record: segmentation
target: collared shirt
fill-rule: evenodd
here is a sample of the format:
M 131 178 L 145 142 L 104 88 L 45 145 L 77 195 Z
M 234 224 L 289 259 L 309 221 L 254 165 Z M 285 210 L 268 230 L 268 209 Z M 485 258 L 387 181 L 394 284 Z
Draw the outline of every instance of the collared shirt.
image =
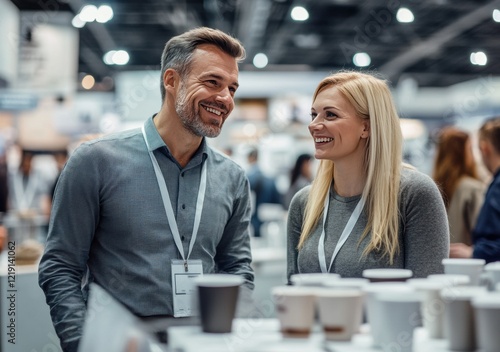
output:
M 55 327 L 63 343 L 80 338 L 85 306 L 80 284 L 88 266 L 90 279 L 96 282 L 138 316 L 173 315 L 170 259 L 181 259 L 171 233 L 152 163 L 140 129 L 134 129 L 85 143 L 77 149 L 68 161 L 59 179 L 55 193 L 46 250 L 40 264 L 39 281 L 46 294 Z M 243 169 L 230 159 L 211 149 L 204 139 L 198 150 L 183 169 L 173 157 L 154 126 L 152 117 L 144 124 L 148 140 L 165 178 L 185 252 L 187 252 L 192 232 L 202 164 L 207 162 L 207 189 L 197 238 L 190 259 L 201 259 L 205 273 L 220 272 L 243 275 L 249 288 L 253 288 L 253 272 L 251 268 L 249 225 L 251 213 L 249 185 Z
M 483 259 L 487 262 L 500 261 L 500 170 L 497 170 L 490 185 L 489 186 L 485 196 L 484 202 L 478 217 L 473 233 L 473 240 L 474 246 L 473 257 Z

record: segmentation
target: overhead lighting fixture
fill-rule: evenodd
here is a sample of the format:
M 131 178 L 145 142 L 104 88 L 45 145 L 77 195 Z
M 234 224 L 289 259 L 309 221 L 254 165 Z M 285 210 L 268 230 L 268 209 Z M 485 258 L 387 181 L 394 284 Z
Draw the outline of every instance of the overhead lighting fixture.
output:
M 104 63 L 108 65 L 126 65 L 129 61 L 130 57 L 127 51 L 123 50 L 111 50 L 104 55 L 103 58 Z
M 412 11 L 407 8 L 401 7 L 403 8 L 399 8 L 396 15 L 397 20 L 401 23 L 410 23 L 414 21 L 414 16 L 412 12 Z
M 371 63 L 371 59 L 369 55 L 367 53 L 363 52 L 358 52 L 360 53 L 356 53 L 353 57 L 353 63 L 358 67 L 366 67 L 370 65 Z
M 297 6 L 293 8 L 291 12 L 291 18 L 296 21 L 304 21 L 308 19 L 309 17 L 309 15 L 308 10 L 301 6 Z
M 487 63 L 487 56 L 484 52 L 478 51 L 480 52 L 475 52 L 471 53 L 470 58 L 471 63 L 474 65 L 485 66 Z
M 95 21 L 98 11 L 97 7 L 93 5 L 85 5 L 80 12 L 79 16 L 82 21 L 87 22 L 91 22 Z
M 81 84 L 84 89 L 89 90 L 93 88 L 95 84 L 95 80 L 93 76 L 91 75 L 87 75 L 83 77 Z
M 79 14 L 75 16 L 72 21 L 72 25 L 76 28 L 83 28 L 85 26 L 86 22 L 81 19 Z
M 494 9 L 492 15 L 493 20 L 496 22 L 500 22 L 500 10 L 498 9 Z
M 102 5 L 97 9 L 96 21 L 100 23 L 105 23 L 112 19 L 114 14 L 112 8 L 108 5 Z
M 253 61 L 254 66 L 258 68 L 263 68 L 267 66 L 268 62 L 268 57 L 263 53 L 259 53 L 254 56 Z

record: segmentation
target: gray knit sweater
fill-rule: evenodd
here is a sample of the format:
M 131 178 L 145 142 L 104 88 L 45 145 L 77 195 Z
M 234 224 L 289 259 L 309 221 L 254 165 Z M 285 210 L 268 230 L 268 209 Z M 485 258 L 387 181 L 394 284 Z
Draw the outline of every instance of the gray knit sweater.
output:
M 400 215 L 399 236 L 400 250 L 392 265 L 378 253 L 371 253 L 367 256 L 361 255 L 368 242 L 370 234 L 358 245 L 359 240 L 367 221 L 366 206 L 349 237 L 333 262 L 330 272 L 339 274 L 343 277 L 361 277 L 363 269 L 374 268 L 402 268 L 411 269 L 416 277 L 425 277 L 430 274 L 443 273 L 442 259 L 449 256 L 449 231 L 445 206 L 437 187 L 431 178 L 415 170 L 404 168 L 401 175 L 400 200 Z M 299 252 L 297 250 L 307 198 L 310 190 L 310 185 L 297 193 L 289 208 L 287 228 L 287 278 L 296 273 L 321 272 L 318 256 L 318 242 L 321 234 L 322 218 Z M 341 197 L 331 187 L 330 202 L 325 228 L 325 244 L 326 262 L 328 267 L 336 244 L 344 228 L 360 197 Z

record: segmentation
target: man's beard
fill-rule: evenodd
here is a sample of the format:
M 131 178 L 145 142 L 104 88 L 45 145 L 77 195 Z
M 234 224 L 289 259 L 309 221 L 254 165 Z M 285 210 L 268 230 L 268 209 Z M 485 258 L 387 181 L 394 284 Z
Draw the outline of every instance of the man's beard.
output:
M 213 138 L 218 136 L 220 134 L 222 125 L 217 124 L 205 123 L 202 119 L 198 111 L 196 111 L 195 107 L 191 105 L 189 100 L 187 100 L 186 94 L 186 90 L 184 84 L 181 84 L 178 97 L 175 104 L 175 108 L 176 112 L 180 118 L 182 123 L 186 129 L 196 136 Z

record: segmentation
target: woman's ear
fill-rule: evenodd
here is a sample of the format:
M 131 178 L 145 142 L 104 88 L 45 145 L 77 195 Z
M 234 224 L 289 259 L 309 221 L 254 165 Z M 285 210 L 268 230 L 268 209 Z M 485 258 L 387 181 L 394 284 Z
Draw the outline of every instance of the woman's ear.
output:
M 370 135 L 370 124 L 369 120 L 365 120 L 364 122 L 363 120 L 363 129 L 361 134 L 361 138 L 365 139 L 369 137 Z

